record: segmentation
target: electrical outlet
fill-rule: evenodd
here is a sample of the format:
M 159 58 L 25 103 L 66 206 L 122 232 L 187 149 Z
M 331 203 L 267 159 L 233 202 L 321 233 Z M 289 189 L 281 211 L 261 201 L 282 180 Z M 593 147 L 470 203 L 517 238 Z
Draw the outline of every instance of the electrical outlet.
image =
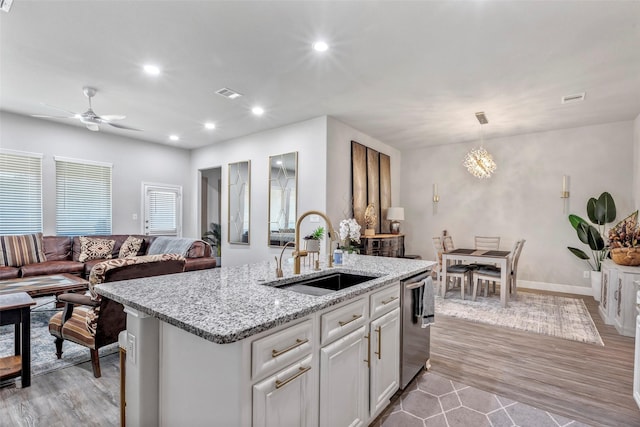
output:
M 584 271 L 583 273 L 583 277 L 586 279 L 590 278 L 590 272 L 588 271 Z
M 138 219 L 138 217 L 137 213 L 133 213 L 132 216 L 132 220 L 134 220 L 134 221 Z
M 132 364 L 135 365 L 136 363 L 136 337 L 130 333 L 127 333 L 127 357 Z

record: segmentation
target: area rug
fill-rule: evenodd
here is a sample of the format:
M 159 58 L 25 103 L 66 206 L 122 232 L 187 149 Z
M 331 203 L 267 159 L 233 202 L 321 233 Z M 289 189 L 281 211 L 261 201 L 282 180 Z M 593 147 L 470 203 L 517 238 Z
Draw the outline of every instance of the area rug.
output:
M 551 295 L 522 292 L 518 293 L 517 300 L 511 300 L 506 308 L 501 307 L 499 296 L 477 297 L 476 301 L 469 299 L 461 300 L 459 291 L 449 291 L 445 298 L 436 297 L 436 315 L 444 315 L 463 319 L 475 322 L 488 324 L 588 343 L 604 345 L 602 340 L 583 300 L 578 298 L 569 298 Z
M 56 359 L 54 337 L 48 332 L 48 321 L 55 313 L 52 297 L 36 298 L 37 306 L 31 311 L 31 328 L 32 376 L 38 376 L 56 370 L 79 364 L 90 360 L 90 353 L 88 348 L 66 341 L 63 346 L 63 354 L 61 359 Z M 0 357 L 13 355 L 14 349 L 14 325 L 0 326 Z M 118 350 L 117 343 L 101 348 L 99 352 L 101 356 L 113 353 Z

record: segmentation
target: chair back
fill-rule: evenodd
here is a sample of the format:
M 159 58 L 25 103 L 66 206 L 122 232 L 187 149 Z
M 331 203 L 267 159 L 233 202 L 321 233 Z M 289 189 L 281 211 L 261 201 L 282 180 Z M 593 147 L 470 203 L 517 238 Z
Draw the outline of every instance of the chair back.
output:
M 475 237 L 475 250 L 499 250 L 500 241 L 500 237 L 476 236 Z
M 512 260 L 511 270 L 514 282 L 516 280 L 517 274 L 517 269 L 519 258 L 523 248 L 525 241 L 526 240 L 522 239 L 517 241 L 514 245 L 514 248 L 512 252 L 512 257 L 511 262 Z
M 442 237 L 442 239 L 443 247 L 445 252 L 447 252 L 455 249 L 455 245 L 454 244 L 451 236 L 450 235 L 446 235 Z

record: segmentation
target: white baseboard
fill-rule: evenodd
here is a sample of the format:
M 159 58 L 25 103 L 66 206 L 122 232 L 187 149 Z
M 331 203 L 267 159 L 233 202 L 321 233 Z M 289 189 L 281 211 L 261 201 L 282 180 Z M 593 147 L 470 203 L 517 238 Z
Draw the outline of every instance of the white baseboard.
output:
M 518 280 L 517 285 L 518 288 L 535 289 L 540 290 L 557 292 L 593 296 L 592 287 L 570 285 L 541 282 L 534 281 Z

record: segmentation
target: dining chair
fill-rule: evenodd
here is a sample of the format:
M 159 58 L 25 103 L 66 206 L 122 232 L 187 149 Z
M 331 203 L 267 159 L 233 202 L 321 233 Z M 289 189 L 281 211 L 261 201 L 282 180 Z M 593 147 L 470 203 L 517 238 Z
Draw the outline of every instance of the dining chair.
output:
M 481 281 L 485 281 L 484 295 L 487 296 L 489 281 L 500 282 L 501 277 L 501 270 L 499 267 L 489 266 L 485 266 L 477 269 L 473 271 L 473 291 L 472 300 L 476 300 L 478 286 Z M 507 279 L 508 283 L 504 284 L 500 283 L 500 286 L 509 286 L 509 293 L 515 297 L 517 294 L 516 284 L 517 286 L 517 269 L 519 258 L 525 242 L 525 240 L 521 239 L 516 241 L 512 250 L 510 261 L 511 271 L 510 275 Z
M 471 277 L 469 273 L 472 269 L 469 265 L 463 264 L 459 264 L 443 265 L 442 260 L 442 252 L 455 249 L 451 236 L 438 237 L 433 237 L 433 243 L 436 256 L 436 261 L 438 262 L 437 271 L 437 280 L 440 286 L 444 286 L 444 292 L 440 292 L 444 295 L 448 289 L 448 283 L 442 283 L 442 275 L 443 269 L 446 269 L 447 279 L 452 279 L 460 284 L 461 292 L 461 298 L 465 299 L 465 287 L 468 282 L 469 290 L 471 287 Z
M 475 236 L 475 250 L 499 250 L 500 241 L 500 237 Z

